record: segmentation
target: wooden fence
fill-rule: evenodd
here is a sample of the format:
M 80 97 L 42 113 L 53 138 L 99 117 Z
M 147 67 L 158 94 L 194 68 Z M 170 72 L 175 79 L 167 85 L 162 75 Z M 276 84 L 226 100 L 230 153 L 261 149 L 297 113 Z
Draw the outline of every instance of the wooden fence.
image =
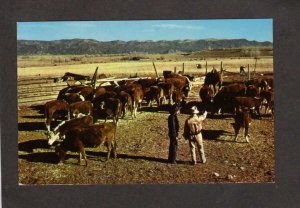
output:
M 44 104 L 48 101 L 56 99 L 59 93 L 59 91 L 68 86 L 66 82 L 60 82 L 54 83 L 55 77 L 48 77 L 44 78 L 40 77 L 29 77 L 27 78 L 19 78 L 18 81 L 18 106 L 27 106 L 40 104 Z M 103 84 L 106 82 L 114 81 L 127 80 L 137 80 L 141 78 L 145 78 L 146 77 L 128 78 L 119 78 L 109 77 L 111 78 L 97 79 L 96 84 L 97 87 L 100 83 Z M 91 84 L 90 82 L 86 82 L 85 84 Z
M 27 105 L 39 104 L 43 104 L 48 101 L 56 99 L 58 95 L 59 91 L 67 86 L 66 82 L 54 83 L 54 77 L 48 77 L 44 78 L 38 77 L 30 77 L 26 78 L 19 78 L 18 81 L 18 106 Z

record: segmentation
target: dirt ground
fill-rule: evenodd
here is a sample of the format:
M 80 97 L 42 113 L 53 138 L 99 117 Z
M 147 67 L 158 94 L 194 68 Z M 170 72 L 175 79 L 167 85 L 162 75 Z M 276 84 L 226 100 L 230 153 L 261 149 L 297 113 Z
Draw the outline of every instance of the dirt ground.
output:
M 167 160 L 169 143 L 167 123 L 168 112 L 163 110 L 157 112 L 155 107 L 143 107 L 138 113 L 137 118 L 132 120 L 129 115 L 120 121 L 117 131 L 117 149 L 118 157 L 107 162 L 102 162 L 106 155 L 105 147 L 95 148 L 86 148 L 88 159 L 88 167 L 84 167 L 84 162 L 77 164 L 78 153 L 68 151 L 68 157 L 64 164 L 57 164 L 57 159 L 53 147 L 48 146 L 45 133 L 43 106 L 24 106 L 19 108 L 18 123 L 19 134 L 18 138 L 19 152 L 18 168 L 19 172 L 19 184 L 36 184 L 154 184 L 225 183 L 251 183 L 274 182 L 275 174 L 274 121 L 269 114 L 263 114 L 262 119 L 253 119 L 250 128 L 250 143 L 245 143 L 241 131 L 237 142 L 233 142 L 233 118 L 230 114 L 210 116 L 204 121 L 204 146 L 207 159 L 207 164 L 198 163 L 194 166 L 190 164 L 191 158 L 188 142 L 180 137 L 177 158 L 177 164 L 168 164 Z M 198 92 L 201 86 L 195 86 L 188 100 L 199 100 Z M 180 135 L 182 135 L 184 122 L 188 115 L 179 113 Z

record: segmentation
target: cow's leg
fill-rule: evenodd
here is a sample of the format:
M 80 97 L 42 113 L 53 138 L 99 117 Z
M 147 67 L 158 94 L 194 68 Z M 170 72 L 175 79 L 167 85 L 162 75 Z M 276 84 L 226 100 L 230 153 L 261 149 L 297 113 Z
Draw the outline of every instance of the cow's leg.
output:
M 240 128 L 240 127 L 236 122 L 234 125 L 235 136 L 234 140 L 236 143 L 238 135 Z
M 112 143 L 110 142 L 108 143 L 107 144 L 107 149 L 108 149 L 106 162 L 109 160 L 112 148 Z
M 213 85 L 213 90 L 214 90 L 213 94 L 216 95 L 216 85 Z
M 261 119 L 260 108 L 260 106 L 256 106 L 255 108 L 258 115 L 259 119 Z
M 127 104 L 128 106 L 127 102 L 125 105 L 122 105 L 122 118 L 124 118 L 126 114 Z
M 137 108 L 136 104 L 137 106 L 136 101 L 134 101 L 133 104 L 133 113 L 135 119 L 136 117 L 136 113 Z
M 47 118 L 45 124 L 47 131 L 50 132 L 50 128 L 51 118 Z
M 68 111 L 67 116 L 67 120 L 70 120 L 70 113 L 71 115 L 70 111 Z
M 114 120 L 117 126 L 118 126 L 118 115 L 116 115 L 115 117 L 114 115 Z
M 116 157 L 117 159 L 116 145 L 117 145 L 115 139 L 114 140 L 112 143 L 112 153 L 115 159 Z
M 248 131 L 249 127 L 247 123 L 245 126 L 244 133 L 245 139 L 248 144 L 249 142 L 249 138 Z

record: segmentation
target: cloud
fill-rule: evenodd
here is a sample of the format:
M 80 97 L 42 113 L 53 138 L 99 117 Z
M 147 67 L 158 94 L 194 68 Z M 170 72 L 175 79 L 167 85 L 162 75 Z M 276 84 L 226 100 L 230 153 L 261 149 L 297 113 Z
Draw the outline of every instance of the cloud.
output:
M 153 25 L 153 27 L 159 28 L 172 29 L 182 29 L 197 30 L 201 30 L 205 27 L 199 26 L 184 25 L 172 24 L 161 24 L 157 25 Z

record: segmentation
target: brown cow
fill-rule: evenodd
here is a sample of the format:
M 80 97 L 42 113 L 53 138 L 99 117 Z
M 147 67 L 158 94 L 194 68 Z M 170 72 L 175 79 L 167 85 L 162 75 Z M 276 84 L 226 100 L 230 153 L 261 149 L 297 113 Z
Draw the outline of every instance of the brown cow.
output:
M 172 105 L 173 104 L 172 101 L 173 101 L 172 99 L 173 93 L 175 90 L 175 88 L 173 84 L 171 83 L 160 82 L 156 85 L 163 89 L 163 93 L 166 100 L 167 98 L 169 101 L 168 103 Z
M 75 151 L 79 153 L 79 158 L 78 163 L 80 164 L 82 157 L 84 158 L 85 162 L 85 167 L 88 164 L 85 151 L 85 147 L 92 147 L 94 148 L 105 144 L 108 150 L 107 155 L 107 162 L 110 157 L 111 151 L 115 158 L 117 157 L 116 148 L 116 141 L 115 137 L 116 131 L 116 124 L 112 123 L 107 123 L 99 125 L 94 125 L 87 127 L 81 128 L 77 128 L 73 129 L 66 134 L 66 139 L 58 146 L 56 146 L 55 151 L 58 155 L 59 161 L 64 161 L 67 151 Z
M 123 91 L 119 92 L 118 96 L 117 96 L 120 100 L 122 104 L 122 118 L 124 118 L 126 114 L 126 110 L 129 110 L 131 112 L 131 116 L 133 119 L 133 105 L 131 97 L 127 92 Z
M 255 109 L 258 115 L 260 116 L 260 107 L 262 103 L 263 99 L 264 98 L 260 98 L 244 97 L 235 97 L 234 100 L 235 109 L 236 113 L 238 111 L 240 107 L 245 108 L 251 109 Z
M 96 98 L 103 95 L 103 94 L 107 93 L 114 92 L 116 88 L 116 86 L 110 85 L 106 86 L 100 86 L 95 89 L 93 98 L 95 99 Z
M 188 96 L 188 94 L 191 89 L 191 85 L 189 80 L 186 77 L 182 76 L 182 78 L 169 78 L 165 79 L 165 82 L 169 84 L 172 84 L 174 87 L 176 91 L 182 91 L 187 98 Z
M 251 97 L 255 97 L 259 96 L 259 88 L 257 86 L 253 85 L 248 85 L 246 91 L 246 96 Z
M 117 88 L 116 89 L 117 92 L 124 91 L 128 93 L 131 97 L 133 105 L 133 113 L 135 118 L 136 118 L 137 110 L 141 104 L 144 97 L 144 95 L 143 90 L 141 85 L 137 83 L 132 83 L 132 84 L 121 86 L 120 86 Z
M 108 117 L 112 117 L 113 118 L 113 122 L 117 124 L 118 126 L 118 121 L 120 116 L 121 118 L 122 108 L 122 104 L 120 100 L 120 99 L 112 97 L 111 98 L 107 98 L 102 101 L 99 105 L 101 110 L 104 110 L 106 115 L 105 120 L 106 123 Z
M 47 133 L 46 134 L 48 138 L 48 144 L 51 145 L 57 140 L 60 138 L 64 138 L 67 132 L 75 128 L 84 127 L 89 126 L 93 124 L 93 117 L 91 116 L 84 116 L 84 117 L 72 119 L 70 120 L 61 122 L 54 130 Z
M 70 104 L 81 101 L 85 101 L 85 98 L 81 95 L 80 95 L 77 93 L 66 93 L 65 95 L 64 93 L 63 100 L 64 100 L 68 102 Z
M 213 99 L 213 102 L 214 110 L 212 110 L 212 114 L 213 114 L 219 110 L 223 113 L 226 109 L 234 113 L 234 98 L 240 96 L 244 96 L 245 94 L 246 88 L 245 84 L 241 83 L 235 83 L 227 86 L 223 86 L 215 96 Z
M 50 101 L 45 104 L 45 117 L 46 121 L 45 122 L 47 130 L 50 131 L 50 127 L 52 119 L 55 113 L 64 111 L 65 112 L 66 112 L 68 116 L 68 120 L 70 119 L 69 110 L 69 105 L 66 101 L 62 100 L 52 100 L 54 101 Z
M 164 92 L 162 88 L 158 86 L 152 86 L 148 88 L 147 88 L 143 91 L 144 93 L 144 99 L 145 97 L 147 102 L 152 108 L 152 101 L 155 100 L 157 104 L 157 107 L 160 107 L 162 104 L 162 102 L 164 98 Z
M 244 129 L 244 136 L 247 143 L 249 143 L 249 134 L 248 134 L 250 123 L 251 125 L 251 117 L 248 111 L 244 110 L 240 111 L 237 111 L 236 115 L 234 117 L 235 122 L 234 125 L 235 136 L 234 141 L 237 141 L 238 134 L 241 127 L 245 128 Z
M 86 86 L 84 87 L 80 90 L 78 94 L 83 96 L 85 100 L 92 101 L 93 97 L 93 88 L 90 86 Z
M 264 101 L 263 104 L 265 107 L 265 114 L 269 108 L 270 111 L 271 110 L 272 117 L 274 114 L 274 92 L 270 90 L 263 90 L 260 92 L 260 96 L 265 99 L 265 103 Z
M 185 96 L 183 92 L 181 91 L 175 90 L 173 93 L 173 97 L 172 95 L 173 101 L 176 105 L 181 106 L 182 104 L 182 102 L 185 98 Z
M 211 72 L 207 73 L 205 77 L 204 84 L 209 86 L 212 85 L 214 90 L 214 94 L 218 93 L 217 92 L 217 90 L 216 86 L 218 86 L 218 90 L 220 90 L 223 80 L 223 71 L 219 72 L 215 71 L 217 70 L 212 70 Z
M 152 86 L 157 85 L 158 81 L 156 78 L 148 78 L 144 79 L 140 79 L 137 81 L 135 82 L 141 85 L 143 89 L 146 88 L 148 88 Z
M 74 103 L 70 104 L 70 114 L 71 118 L 73 117 L 77 118 L 83 115 L 92 115 L 93 111 L 93 104 L 89 101 L 81 101 Z
M 208 103 L 212 102 L 213 98 L 213 90 L 207 85 L 203 85 L 199 92 L 199 94 L 200 98 L 203 103 Z

